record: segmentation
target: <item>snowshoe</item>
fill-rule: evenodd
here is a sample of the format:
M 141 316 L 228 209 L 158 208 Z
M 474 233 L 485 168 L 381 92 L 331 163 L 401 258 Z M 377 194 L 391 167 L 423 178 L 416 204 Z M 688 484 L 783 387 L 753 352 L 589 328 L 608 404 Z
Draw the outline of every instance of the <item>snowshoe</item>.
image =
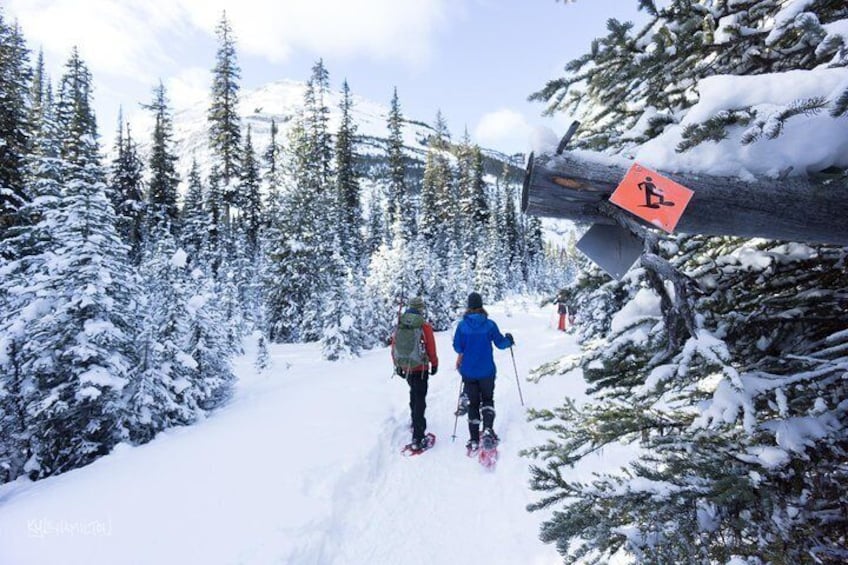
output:
M 402 448 L 401 454 L 408 457 L 418 455 L 428 450 L 434 446 L 437 437 L 433 433 L 428 433 L 420 440 L 416 441 L 414 440 Z
M 477 455 L 480 447 L 478 441 L 473 440 L 469 440 L 466 444 L 467 454 L 468 457 L 473 457 Z
M 481 465 L 487 469 L 491 470 L 494 469 L 498 459 L 498 452 L 497 448 L 499 441 L 499 439 L 495 433 L 490 429 L 485 429 L 481 437 L 480 448 L 478 454 L 478 459 Z

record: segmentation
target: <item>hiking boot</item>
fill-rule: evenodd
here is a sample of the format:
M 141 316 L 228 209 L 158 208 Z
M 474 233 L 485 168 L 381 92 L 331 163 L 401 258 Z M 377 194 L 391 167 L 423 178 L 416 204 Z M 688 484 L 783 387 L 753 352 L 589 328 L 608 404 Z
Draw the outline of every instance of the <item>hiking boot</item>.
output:
M 425 437 L 415 440 L 414 439 L 412 443 L 413 449 L 421 451 L 428 449 L 430 446 L 428 438 L 425 435 Z
M 469 454 L 476 452 L 479 448 L 479 442 L 475 440 L 470 440 L 466 443 L 466 447 Z
M 481 442 L 482 446 L 486 449 L 494 449 L 498 445 L 499 441 L 498 437 L 491 428 L 487 428 L 482 431 Z

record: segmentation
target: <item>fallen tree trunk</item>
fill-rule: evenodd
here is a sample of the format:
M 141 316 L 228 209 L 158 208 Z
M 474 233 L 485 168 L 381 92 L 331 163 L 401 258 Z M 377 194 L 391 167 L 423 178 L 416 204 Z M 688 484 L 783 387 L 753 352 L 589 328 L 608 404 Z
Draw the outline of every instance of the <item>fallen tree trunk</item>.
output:
M 738 236 L 816 243 L 848 245 L 848 191 L 839 183 L 824 184 L 815 183 L 804 177 L 789 177 L 778 179 L 760 179 L 750 182 L 732 178 L 703 175 L 682 175 L 658 171 L 663 175 L 692 190 L 694 194 L 676 227 L 677 232 L 693 234 Z M 580 222 L 610 224 L 616 223 L 604 210 L 607 201 L 627 172 L 623 167 L 591 161 L 568 153 L 556 155 L 530 156 L 526 170 L 522 198 L 522 210 L 531 215 L 569 219 Z

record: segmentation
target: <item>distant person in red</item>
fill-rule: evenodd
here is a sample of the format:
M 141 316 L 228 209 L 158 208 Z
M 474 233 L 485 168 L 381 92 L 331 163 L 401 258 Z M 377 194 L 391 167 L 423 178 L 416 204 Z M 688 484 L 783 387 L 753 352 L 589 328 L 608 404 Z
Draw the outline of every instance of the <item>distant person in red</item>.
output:
M 558 326 L 558 330 L 563 331 L 567 331 L 568 327 L 568 318 L 567 320 L 568 313 L 568 309 L 564 302 L 558 302 L 558 311 L 559 317 Z

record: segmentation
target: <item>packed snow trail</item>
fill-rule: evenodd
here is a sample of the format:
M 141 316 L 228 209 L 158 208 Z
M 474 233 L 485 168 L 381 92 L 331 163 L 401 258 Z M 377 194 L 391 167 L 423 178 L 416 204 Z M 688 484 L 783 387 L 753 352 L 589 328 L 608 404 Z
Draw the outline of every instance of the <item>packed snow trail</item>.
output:
M 418 457 L 402 457 L 398 451 L 409 439 L 408 385 L 392 375 L 387 349 L 366 352 L 361 358 L 332 363 L 321 360 L 316 345 L 271 346 L 271 367 L 260 374 L 252 367 L 256 351 L 248 341 L 246 355 L 235 362 L 241 383 L 231 404 L 194 426 L 167 431 L 141 447 L 119 446 L 113 453 L 82 469 L 34 483 L 23 480 L 0 487 L 0 564 L 9 565 L 220 564 L 365 565 L 481 563 L 494 564 L 552 564 L 562 562 L 553 547 L 538 541 L 539 523 L 546 515 L 526 512 L 525 506 L 539 497 L 528 489 L 529 461 L 517 454 L 543 438 L 524 417 L 509 351 L 495 351 L 498 370 L 495 429 L 501 438 L 497 468 L 490 472 L 466 455 L 467 425 L 465 417 L 459 419 L 456 442 L 451 441 L 459 385 L 449 331 L 436 334 L 441 371 L 430 378 L 427 413 L 428 430 L 438 435 L 437 445 Z M 577 350 L 573 337 L 552 329 L 550 307 L 542 311 L 529 302 L 489 308 L 493 320 L 516 336 L 515 356 L 527 407 L 552 407 L 565 395 L 583 398 L 584 384 L 578 373 L 548 378 L 536 385 L 523 380 L 531 368 Z

